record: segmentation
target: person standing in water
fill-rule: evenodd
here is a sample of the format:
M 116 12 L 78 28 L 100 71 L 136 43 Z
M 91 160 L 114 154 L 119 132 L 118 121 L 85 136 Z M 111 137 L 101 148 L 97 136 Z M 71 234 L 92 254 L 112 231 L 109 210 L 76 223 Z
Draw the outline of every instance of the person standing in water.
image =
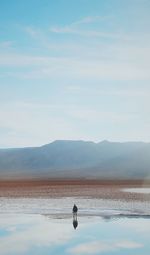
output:
M 78 209 L 76 205 L 74 203 L 73 209 L 73 213 L 76 213 L 77 214 Z

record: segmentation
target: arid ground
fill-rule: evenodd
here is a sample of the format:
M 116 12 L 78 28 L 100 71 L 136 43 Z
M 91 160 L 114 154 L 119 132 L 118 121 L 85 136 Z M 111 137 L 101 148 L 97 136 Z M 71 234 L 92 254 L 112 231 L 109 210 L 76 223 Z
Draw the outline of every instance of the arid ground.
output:
M 12 180 L 6 181 L 0 181 L 0 197 L 9 197 L 14 198 L 21 197 L 42 198 L 77 197 L 108 199 L 134 200 L 141 200 L 150 201 L 150 194 L 145 194 L 129 192 L 124 192 L 124 189 L 129 188 L 150 188 L 150 182 L 140 181 L 128 181 L 130 180 L 122 181 L 86 180 Z

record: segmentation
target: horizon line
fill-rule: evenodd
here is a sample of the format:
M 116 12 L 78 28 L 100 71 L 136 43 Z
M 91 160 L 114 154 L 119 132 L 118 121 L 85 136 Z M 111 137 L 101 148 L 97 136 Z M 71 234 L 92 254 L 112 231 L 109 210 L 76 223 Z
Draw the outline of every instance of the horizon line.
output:
M 59 139 L 57 140 L 58 139 L 54 140 L 48 143 L 43 144 L 36 146 L 30 146 L 14 147 L 0 147 L 0 150 L 19 149 L 36 148 L 38 148 L 52 144 L 58 142 L 79 142 L 92 143 L 96 144 L 103 143 L 121 143 L 119 144 L 126 143 L 142 143 L 149 144 L 150 142 L 150 141 L 133 140 L 121 141 L 108 140 L 106 139 L 98 141 L 87 140 L 77 139 Z

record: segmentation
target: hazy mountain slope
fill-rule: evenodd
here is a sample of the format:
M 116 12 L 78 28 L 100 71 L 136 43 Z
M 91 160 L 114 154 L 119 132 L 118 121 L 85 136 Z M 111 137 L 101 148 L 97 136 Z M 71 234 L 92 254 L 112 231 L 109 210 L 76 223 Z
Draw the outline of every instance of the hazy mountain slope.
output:
M 73 177 L 77 178 L 81 177 L 86 178 L 145 178 L 150 176 L 150 144 L 148 143 L 137 142 L 119 143 L 104 141 L 98 143 L 79 141 L 56 141 L 54 142 L 40 147 L 32 148 L 12 149 L 0 150 L 0 177 L 22 177 L 20 176 L 29 177 L 69 177 Z

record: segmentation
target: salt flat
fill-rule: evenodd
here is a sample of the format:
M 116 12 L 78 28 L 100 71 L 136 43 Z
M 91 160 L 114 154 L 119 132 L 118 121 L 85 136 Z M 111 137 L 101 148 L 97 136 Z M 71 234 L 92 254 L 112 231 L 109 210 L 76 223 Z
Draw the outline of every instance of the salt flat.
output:
M 147 201 L 126 201 L 118 200 L 104 199 L 77 197 L 50 198 L 8 198 L 2 197 L 0 200 L 0 213 L 14 213 L 37 214 L 61 215 L 71 215 L 72 211 L 72 207 L 75 202 L 78 206 L 80 215 L 98 215 L 103 216 L 107 215 L 109 216 L 119 214 L 129 215 L 133 214 L 146 215 L 150 215 L 150 203 Z
M 77 182 L 73 183 L 46 182 L 34 183 L 9 183 L 5 182 L 0 187 L 0 254 L 5 255 L 47 255 L 51 254 L 55 255 L 94 254 L 101 254 L 108 255 L 112 253 L 116 255 L 128 254 L 129 255 L 137 254 L 147 255 L 149 250 L 149 245 L 150 225 L 149 221 L 150 217 L 150 195 L 146 193 L 133 193 L 134 189 L 142 190 L 149 189 L 148 185 L 121 183 L 84 183 Z M 72 210 L 74 203 L 78 206 L 78 214 L 76 218 L 73 217 Z

